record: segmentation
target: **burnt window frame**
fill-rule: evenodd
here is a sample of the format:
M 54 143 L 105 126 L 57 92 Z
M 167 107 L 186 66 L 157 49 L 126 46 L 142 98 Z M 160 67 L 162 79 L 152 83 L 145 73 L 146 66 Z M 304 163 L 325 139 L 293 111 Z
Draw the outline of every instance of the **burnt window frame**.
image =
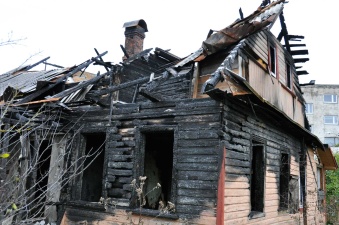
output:
M 155 133 L 160 132 L 173 132 L 173 156 L 172 169 L 171 192 L 169 201 L 176 205 L 177 201 L 177 171 L 176 166 L 177 164 L 178 146 L 177 142 L 178 138 L 178 127 L 173 125 L 148 125 L 150 126 L 145 125 L 137 128 L 136 135 L 136 143 L 137 143 L 136 147 L 133 177 L 139 184 L 139 177 L 144 175 L 144 171 L 145 165 L 144 167 L 145 153 L 145 134 Z M 159 209 L 151 209 L 139 207 L 139 203 L 136 204 L 132 202 L 130 205 L 133 213 L 141 214 L 145 215 L 161 217 L 169 218 L 174 219 L 178 219 L 177 213 L 165 214 L 159 214 Z M 136 193 L 132 193 L 132 199 L 136 197 Z
M 293 74 L 292 72 L 292 68 L 289 62 L 286 62 L 286 87 L 291 90 L 292 90 L 293 77 L 292 74 Z
M 106 196 L 105 181 L 104 181 L 106 176 L 107 166 L 107 150 L 108 146 L 107 143 L 109 135 L 108 131 L 104 128 L 88 128 L 80 131 L 75 139 L 76 139 L 74 145 L 75 146 L 76 158 L 77 159 L 84 156 L 86 151 L 86 135 L 90 135 L 101 134 L 105 136 L 105 145 L 103 155 L 104 153 L 104 158 L 102 176 L 102 187 L 101 194 L 102 196 Z M 74 183 L 73 190 L 71 193 L 71 199 L 76 202 L 79 201 L 79 204 L 83 205 L 84 200 L 82 200 L 82 188 L 83 174 L 84 164 L 83 160 L 79 160 L 75 163 L 75 167 L 74 170 L 76 171 L 80 168 L 81 172 L 77 177 L 76 175 L 73 181 Z M 100 205 L 100 202 L 96 203 L 85 201 L 86 202 L 91 203 L 87 206 L 93 205 L 93 207 L 95 207 L 94 205 Z
M 265 211 L 265 201 L 266 183 L 266 179 L 267 161 L 266 163 L 267 155 L 267 144 L 266 140 L 263 139 L 258 137 L 252 137 L 251 143 L 250 160 L 250 172 L 251 170 L 250 177 L 250 182 L 249 180 L 250 186 L 250 197 L 249 195 L 250 201 L 250 213 L 248 217 L 250 220 L 253 219 L 264 217 L 266 216 Z M 252 209 L 252 190 L 253 186 L 252 181 L 253 173 L 252 175 L 253 161 L 253 155 L 254 151 L 253 147 L 255 147 L 256 146 L 262 146 L 262 150 L 261 148 L 262 153 L 263 181 L 263 192 L 262 203 L 263 207 L 262 211 L 256 211 Z
M 283 152 L 280 154 L 279 175 L 279 206 L 278 210 L 280 211 L 284 211 L 289 209 L 290 196 L 289 195 L 290 187 L 289 183 L 291 171 L 290 170 L 290 154 L 287 153 L 287 152 Z M 282 201 L 281 196 L 282 174 L 284 168 L 283 167 L 283 156 L 286 156 L 287 158 L 287 174 L 284 174 L 285 178 L 287 178 L 287 183 L 284 184 L 285 189 L 287 186 L 287 199 L 285 199 L 285 204 L 283 205 Z

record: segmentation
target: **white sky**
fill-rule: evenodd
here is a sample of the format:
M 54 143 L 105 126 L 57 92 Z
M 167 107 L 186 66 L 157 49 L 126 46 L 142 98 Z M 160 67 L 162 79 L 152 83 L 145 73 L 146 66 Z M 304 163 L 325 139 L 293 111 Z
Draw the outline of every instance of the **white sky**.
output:
M 101 52 L 108 50 L 108 54 L 103 57 L 104 61 L 119 63 L 123 54 L 119 45 L 124 43 L 124 23 L 143 18 L 147 23 L 148 29 L 144 43 L 144 49 L 159 47 L 163 49 L 171 49 L 171 53 L 183 57 L 197 50 L 205 39 L 210 29 L 219 30 L 227 26 L 239 18 L 239 8 L 241 7 L 245 17 L 253 13 L 260 4 L 262 0 L 198 0 L 194 1 L 182 0 L 161 1 L 149 0 L 129 0 L 123 1 L 101 0 L 92 1 L 84 0 L 80 1 L 22 0 L 13 0 L 7 1 L 1 0 L 0 5 L 0 42 L 7 40 L 9 33 L 14 38 L 26 38 L 18 45 L 0 47 L 0 74 L 15 68 L 21 64 L 32 55 L 39 53 L 25 64 L 32 64 L 48 56 L 52 57 L 47 62 L 67 67 L 81 63 L 96 55 L 94 48 Z M 339 77 L 336 73 L 336 59 L 335 55 L 339 50 L 331 36 L 335 36 L 336 9 L 334 0 L 327 0 L 325 4 L 318 1 L 302 0 L 291 0 L 285 6 L 284 13 L 287 27 L 289 34 L 306 36 L 301 43 L 305 43 L 308 50 L 310 61 L 302 64 L 303 68 L 308 71 L 309 75 L 299 76 L 300 83 L 306 83 L 315 79 L 317 84 L 339 84 Z M 281 27 L 278 19 L 273 31 L 277 33 Z M 90 72 L 101 70 L 100 66 L 89 67 Z M 43 65 L 35 69 L 44 69 Z

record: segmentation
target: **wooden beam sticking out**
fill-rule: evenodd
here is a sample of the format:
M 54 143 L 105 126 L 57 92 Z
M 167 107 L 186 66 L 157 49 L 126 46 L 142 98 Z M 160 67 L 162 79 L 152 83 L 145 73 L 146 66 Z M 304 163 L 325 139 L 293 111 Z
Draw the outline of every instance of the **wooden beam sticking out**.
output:
M 304 36 L 298 35 L 288 35 L 288 38 L 289 40 L 294 39 L 304 39 Z
M 294 63 L 303 63 L 309 61 L 309 58 L 295 58 L 294 61 Z
M 297 75 L 305 75 L 310 74 L 305 70 L 301 70 L 303 71 L 297 71 Z
M 26 67 L 25 70 L 27 70 L 28 72 L 28 70 L 33 68 L 38 65 L 48 60 L 50 57 L 47 57 L 39 61 L 38 62 Z
M 43 64 L 51 66 L 62 69 L 63 68 L 65 67 L 58 65 L 46 62 L 43 62 Z
M 243 14 L 241 7 L 239 9 L 240 18 L 241 20 L 244 19 Z
M 304 47 L 307 45 L 305 44 L 291 44 L 288 46 L 293 47 Z M 284 44 L 283 46 L 285 46 Z
M 292 56 L 293 55 L 308 55 L 308 50 L 295 50 L 290 52 Z

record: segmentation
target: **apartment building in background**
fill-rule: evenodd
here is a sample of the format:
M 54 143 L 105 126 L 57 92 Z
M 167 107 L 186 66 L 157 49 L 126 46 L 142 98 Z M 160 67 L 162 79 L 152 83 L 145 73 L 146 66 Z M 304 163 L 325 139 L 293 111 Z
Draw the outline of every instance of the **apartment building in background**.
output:
M 308 119 L 310 126 L 311 132 L 317 136 L 323 143 L 327 144 L 332 147 L 333 147 L 339 144 L 339 123 L 338 125 L 339 109 L 338 99 L 339 93 L 339 85 L 325 84 L 315 84 L 313 85 L 307 85 L 301 87 L 306 103 L 305 107 L 306 109 L 306 115 Z

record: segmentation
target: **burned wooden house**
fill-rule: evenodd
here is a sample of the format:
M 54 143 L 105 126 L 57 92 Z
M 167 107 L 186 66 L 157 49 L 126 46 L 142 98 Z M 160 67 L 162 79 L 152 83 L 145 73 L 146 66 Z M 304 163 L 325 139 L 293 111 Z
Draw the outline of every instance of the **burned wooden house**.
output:
M 0 205 L 2 224 L 27 224 L 46 219 L 51 224 L 277 224 L 325 224 L 324 171 L 338 167 L 329 148 L 325 146 L 308 130 L 303 97 L 299 87 L 298 74 L 305 73 L 296 69 L 296 63 L 307 60 L 294 58 L 292 39 L 302 37 L 289 35 L 283 17 L 284 0 L 280 0 L 269 4 L 263 3 L 253 14 L 238 20 L 219 32 L 211 32 L 198 50 L 187 57 L 180 58 L 161 48 L 143 50 L 143 40 L 148 29 L 145 20 L 137 20 L 124 24 L 126 40 L 125 46 L 121 46 L 124 53 L 123 62 L 117 65 L 104 61 L 104 52 L 77 66 L 46 71 L 30 72 L 27 67 L 17 69 L 1 76 L 2 82 L 1 91 L 3 103 L 1 110 L 1 151 L 10 155 L 1 159 L 1 175 Z M 102 66 L 107 71 L 102 74 L 84 76 L 84 68 L 93 63 Z M 282 31 L 276 38 L 269 30 L 276 20 L 280 20 Z

